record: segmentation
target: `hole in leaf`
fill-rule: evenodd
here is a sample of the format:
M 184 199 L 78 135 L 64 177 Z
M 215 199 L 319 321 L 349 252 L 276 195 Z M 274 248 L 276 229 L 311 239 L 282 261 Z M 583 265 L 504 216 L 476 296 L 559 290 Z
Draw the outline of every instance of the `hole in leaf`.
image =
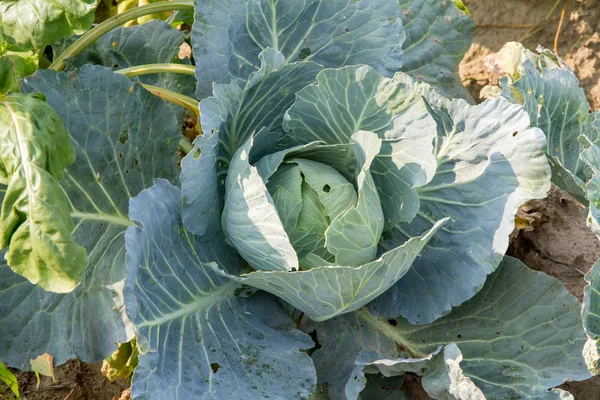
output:
M 129 133 L 126 131 L 122 131 L 118 139 L 121 144 L 125 144 L 129 139 Z
M 350 31 L 350 29 L 346 27 L 347 28 L 343 28 L 340 30 L 344 33 L 349 33 Z
M 393 319 L 389 319 L 391 320 L 388 320 L 388 323 L 393 326 L 397 326 L 397 321 Z
M 331 191 L 331 187 L 327 184 L 325 185 L 324 186 L 322 190 L 326 193 L 329 193 Z
M 215 374 L 216 374 L 220 367 L 221 366 L 217 363 L 211 363 L 210 365 L 214 375 Z
M 118 156 L 121 160 L 122 159 L 124 155 L 121 151 Z
M 200 149 L 196 149 L 193 154 L 192 156 L 195 160 L 196 159 L 200 158 L 201 152 L 201 150 Z
M 135 166 L 139 165 L 139 160 L 138 159 L 134 159 L 134 162 Z
M 304 60 L 305 59 L 311 55 L 311 49 L 307 47 L 300 50 L 298 57 L 300 60 Z

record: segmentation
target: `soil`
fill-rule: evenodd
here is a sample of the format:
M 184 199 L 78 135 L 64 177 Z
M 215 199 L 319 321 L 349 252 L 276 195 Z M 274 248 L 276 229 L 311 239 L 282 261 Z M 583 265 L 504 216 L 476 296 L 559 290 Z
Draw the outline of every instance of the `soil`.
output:
M 536 216 L 529 231 L 514 232 L 507 254 L 522 260 L 529 268 L 540 271 L 557 278 L 562 282 L 570 293 L 582 301 L 583 297 L 583 290 L 586 285 L 584 276 L 600 257 L 600 241 L 586 224 L 586 211 L 584 206 L 567 194 L 554 186 L 545 199 L 529 201 L 524 207 L 530 215 Z M 582 382 L 567 382 L 559 388 L 572 392 L 576 400 L 595 400 L 600 399 L 600 375 Z
M 68 362 L 54 369 L 55 382 L 49 377 L 40 375 L 40 384 L 38 389 L 36 375 L 32 372 L 13 371 L 18 380 L 21 400 L 129 400 L 128 391 L 130 380 L 118 379 L 111 383 L 101 372 L 102 363 L 84 363 L 78 360 L 69 360 Z M 0 400 L 14 399 L 14 396 L 8 394 L 4 395 L 0 393 Z
M 561 280 L 570 292 L 581 300 L 585 283 L 583 276 L 600 256 L 600 242 L 585 224 L 585 209 L 567 194 L 554 188 L 546 199 L 528 203 L 528 212 L 537 216 L 530 231 L 514 232 L 509 254 L 520 258 L 531 268 L 554 276 Z M 472 45 L 459 68 L 459 73 L 464 83 L 475 99 L 479 101 L 479 90 L 488 83 L 489 75 L 484 67 L 485 56 L 499 50 L 508 41 L 519 41 L 532 50 L 539 44 L 552 50 L 563 4 L 561 0 L 552 13 L 556 0 L 463 0 L 469 9 L 477 27 Z M 593 109 L 600 109 L 600 0 L 569 0 L 557 46 L 558 53 L 578 76 Z M 29 372 L 16 372 L 23 400 L 127 400 L 129 381 L 120 379 L 112 383 L 100 373 L 101 363 L 89 364 L 71 360 L 55 369 L 56 383 L 50 377 L 41 377 L 40 388 L 36 389 L 36 375 Z M 577 400 L 600 400 L 600 376 L 586 381 L 565 383 L 561 388 L 570 391 Z M 417 400 L 429 399 L 420 386 L 420 378 L 411 375 L 405 381 L 403 389 Z M 6 397 L 0 391 L 0 400 L 13 397 Z
M 521 42 L 527 47 L 534 51 L 538 44 L 549 49 L 554 49 L 554 42 L 564 1 L 556 0 L 464 0 L 477 26 L 472 45 L 460 66 L 459 73 L 463 82 L 477 101 L 480 89 L 488 83 L 488 75 L 484 67 L 484 61 L 486 56 L 499 50 L 506 42 L 513 41 Z M 600 2 L 596 0 L 569 0 L 567 6 L 564 19 L 557 46 L 558 53 L 578 76 L 593 109 L 600 109 Z M 556 3 L 557 7 L 551 12 Z
M 546 199 L 530 201 L 527 205 L 528 214 L 538 213 L 539 217 L 534 219 L 532 231 L 521 231 L 511 242 L 508 254 L 521 260 L 532 269 L 544 272 L 557 278 L 565 285 L 568 291 L 582 301 L 583 297 L 583 290 L 586 284 L 583 277 L 600 257 L 600 241 L 594 233 L 586 226 L 586 211 L 584 207 L 567 193 L 554 187 L 549 193 Z

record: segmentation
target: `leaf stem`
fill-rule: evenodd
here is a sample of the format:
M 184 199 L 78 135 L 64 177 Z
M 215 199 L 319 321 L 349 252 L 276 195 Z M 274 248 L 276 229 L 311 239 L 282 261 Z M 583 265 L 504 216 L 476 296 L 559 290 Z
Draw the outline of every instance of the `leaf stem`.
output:
M 124 75 L 128 77 L 162 73 L 171 73 L 189 75 L 194 75 L 195 71 L 195 67 L 191 65 L 168 63 L 156 63 L 154 64 L 149 64 L 129 67 L 114 71 L 115 73 Z
M 143 87 L 151 93 L 159 97 L 168 102 L 182 106 L 194 112 L 197 120 L 199 119 L 199 111 L 198 107 L 199 103 L 197 100 L 173 91 L 155 86 L 146 84 L 142 84 Z
M 193 2 L 189 0 L 174 1 L 154 3 L 134 8 L 117 15 L 106 20 L 83 35 L 64 52 L 56 58 L 49 68 L 58 72 L 63 70 L 66 67 L 65 60 L 78 54 L 102 36 L 112 30 L 130 21 L 143 16 L 159 12 L 177 10 L 193 10 L 194 6 Z
M 184 136 L 180 139 L 179 146 L 180 149 L 183 153 L 188 154 L 192 151 L 194 147 L 192 141 L 188 138 Z
M 357 311 L 358 316 L 372 327 L 398 344 L 405 353 L 414 358 L 423 358 L 428 355 L 416 349 L 412 343 L 410 343 L 402 336 L 400 331 L 385 321 L 380 318 L 374 316 L 364 307 Z

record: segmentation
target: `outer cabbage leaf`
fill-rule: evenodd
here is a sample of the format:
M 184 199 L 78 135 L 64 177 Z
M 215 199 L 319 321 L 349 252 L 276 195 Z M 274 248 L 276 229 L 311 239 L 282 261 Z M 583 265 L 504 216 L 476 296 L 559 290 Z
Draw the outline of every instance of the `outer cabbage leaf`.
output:
M 97 4 L 97 0 L 58 0 L 54 1 L 40 0 L 1 0 L 0 5 L 0 45 L 25 49 L 42 49 L 47 45 L 73 34 L 82 34 L 90 27 L 94 20 L 94 14 Z
M 9 92 L 20 92 L 20 80 L 36 71 L 38 67 L 38 57 L 32 52 L 18 52 L 10 51 L 2 52 L 0 49 L 0 96 L 1 96 Z
M 588 336 L 588 340 L 584 354 L 588 366 L 591 372 L 596 376 L 600 371 L 600 367 L 599 363 L 600 357 L 600 288 L 600 260 L 591 268 L 585 279 L 588 284 L 584 290 L 584 299 L 582 309 L 583 325 Z
M 582 310 L 583 325 L 588 337 L 588 341 L 585 348 L 584 353 L 588 367 L 595 376 L 600 372 L 600 367 L 599 363 L 600 357 L 600 266 L 600 260 L 590 270 L 585 278 L 588 285 L 584 290 L 584 298 Z
M 426 82 L 434 86 L 436 91 L 449 98 L 461 97 L 472 103 L 472 98 L 464 87 L 458 75 L 458 66 L 463 57 L 470 47 L 475 28 L 475 24 L 466 12 L 457 7 L 454 1 L 426 0 L 401 0 L 400 5 L 402 12 L 401 16 L 406 37 L 403 46 L 404 51 L 402 70 L 415 79 Z
M 285 62 L 292 62 L 300 60 L 313 61 L 327 67 L 363 64 L 370 65 L 380 73 L 390 76 L 402 66 L 402 44 L 405 38 L 400 17 L 400 9 L 396 0 L 363 0 L 359 1 L 341 0 L 238 0 L 210 1 L 196 0 L 195 5 L 195 20 L 192 32 L 193 51 L 197 63 L 196 76 L 198 80 L 197 97 L 201 98 L 211 94 L 212 82 L 226 83 L 232 80 L 245 80 L 253 72 L 261 67 L 255 63 L 260 52 L 267 48 L 277 49 L 285 56 Z
M 28 92 L 42 92 L 61 118 L 76 150 L 76 162 L 68 167 L 61 185 L 70 200 L 70 212 L 76 223 L 73 236 L 88 251 L 89 263 L 80 286 L 70 294 L 59 295 L 46 292 L 15 274 L 7 266 L 0 267 L 0 324 L 3 328 L 3 339 L 0 343 L 0 359 L 12 366 L 22 369 L 28 369 L 28 360 L 44 353 L 52 354 L 57 365 L 75 357 L 87 362 L 101 361 L 115 350 L 116 342 L 126 342 L 133 333 L 126 330 L 122 293 L 125 275 L 125 244 L 123 238 L 127 227 L 133 224 L 127 216 L 129 198 L 152 184 L 154 177 L 164 177 L 176 183 L 179 172 L 177 166 L 180 131 L 174 114 L 168 105 L 125 77 L 113 74 L 107 67 L 85 66 L 76 73 L 57 73 L 50 71 L 38 71 L 34 77 L 26 79 L 22 90 Z
M 437 223 L 427 232 L 421 236 L 415 237 L 403 244 L 385 253 L 375 260 L 357 267 L 353 266 L 324 265 L 316 266 L 310 270 L 293 272 L 275 271 L 258 271 L 238 276 L 229 274 L 215 266 L 215 270 L 220 274 L 238 282 L 258 288 L 276 295 L 303 312 L 310 318 L 316 321 L 322 321 L 357 309 L 371 301 L 385 291 L 407 272 L 425 245 L 435 233 L 447 220 L 442 220 Z
M 432 324 L 415 326 L 402 319 L 389 320 L 374 316 L 364 308 L 319 324 L 304 319 L 302 329 L 307 332 L 315 332 L 321 347 L 312 354 L 320 383 L 329 382 L 329 393 L 332 399 L 356 399 L 347 394 L 360 392 L 366 383 L 362 374 L 380 372 L 387 376 L 394 376 L 408 370 L 423 374 L 423 386 L 433 398 L 476 399 L 479 389 L 487 399 L 559 399 L 559 393 L 547 391 L 568 379 L 581 380 L 589 376 L 581 351 L 586 339 L 580 324 L 579 303 L 555 278 L 530 270 L 518 260 L 507 257 L 497 271 L 489 277 L 483 289 L 473 298 Z M 445 346 L 441 352 L 438 346 Z
M 426 247 L 409 272 L 392 288 L 373 303 L 373 309 L 387 316 L 403 316 L 413 323 L 429 323 L 446 314 L 454 307 L 471 298 L 482 286 L 488 275 L 496 269 L 508 247 L 508 237 L 514 226 L 514 217 L 520 205 L 533 198 L 544 198 L 550 186 L 550 170 L 544 153 L 545 141 L 543 133 L 538 128 L 529 128 L 529 118 L 522 108 L 503 99 L 489 100 L 477 106 L 471 106 L 458 99 L 451 101 L 430 95 L 422 85 L 417 88 L 428 95 L 440 126 L 435 145 L 438 164 L 436 175 L 430 183 L 417 189 L 421 207 L 414 221 L 395 226 L 381 245 L 385 248 L 392 247 L 430 227 L 436 220 L 451 216 L 451 222 L 444 226 Z
M 309 143 L 316 140 L 332 144 L 351 143 L 351 136 L 360 130 L 372 131 L 382 139 L 382 148 L 371 167 L 374 182 L 378 190 L 385 218 L 386 228 L 390 228 L 399 222 L 412 220 L 419 208 L 419 201 L 415 191 L 416 187 L 424 185 L 432 179 L 437 165 L 432 144 L 436 131 L 436 125 L 423 98 L 404 83 L 392 78 L 384 78 L 371 68 L 366 66 L 323 70 L 317 77 L 318 84 L 301 90 L 297 95 L 296 101 L 286 114 L 284 127 L 293 140 L 300 143 Z
M 218 168 L 217 155 L 219 143 L 219 131 L 212 131 L 199 136 L 194 142 L 195 149 L 181 160 L 181 183 L 183 195 L 182 201 L 183 205 L 182 216 L 184 223 L 196 234 L 203 236 L 211 234 L 210 229 L 216 226 L 220 226 L 222 205 L 222 200 L 218 189 L 219 183 L 217 172 Z
M 75 226 L 70 214 L 69 200 L 61 190 L 59 182 L 63 177 L 64 169 L 75 161 L 75 152 L 59 116 L 50 106 L 36 95 L 13 94 L 4 98 L 0 104 L 0 139 L 2 146 L 0 153 L 0 183 L 8 185 L 2 204 L 0 216 L 0 248 L 8 248 L 6 259 L 11 268 L 34 284 L 38 284 L 45 290 L 60 293 L 70 292 L 78 285 L 87 266 L 86 250 L 76 242 L 71 233 Z
M 585 353 L 589 368 L 595 375 L 600 372 L 599 358 L 600 359 L 600 290 L 600 261 L 598 261 L 590 270 L 585 279 L 588 285 L 584 290 L 584 298 L 582 310 L 583 324 L 589 338 Z M 585 184 L 585 189 L 589 200 L 588 217 L 587 223 L 596 234 L 600 236 L 600 147 L 593 145 L 581 153 L 581 160 L 587 167 L 591 175 L 590 180 Z
M 211 149 L 209 153 L 202 153 L 207 139 L 201 138 L 196 139 L 194 150 L 183 159 L 182 170 L 183 219 L 187 229 L 196 234 L 205 234 L 205 228 L 211 224 L 202 221 L 202 213 L 196 211 L 205 209 L 205 196 L 212 196 L 211 204 L 217 203 L 215 198 L 223 195 L 219 187 L 225 184 L 213 174 L 222 176 L 229 166 L 229 161 L 239 147 L 249 139 L 251 135 L 265 129 L 263 133 L 268 138 L 279 138 L 283 134 L 282 123 L 283 115 L 293 102 L 297 91 L 313 82 L 321 67 L 314 63 L 308 62 L 285 64 L 281 54 L 271 49 L 267 49 L 260 56 L 263 67 L 252 75 L 244 88 L 236 81 L 228 85 L 216 84 L 213 97 L 201 101 L 200 106 L 202 131 L 207 135 L 216 135 L 210 145 Z M 200 175 L 210 177 L 211 186 L 201 184 L 196 179 Z M 264 141 L 271 145 L 276 145 L 277 139 Z M 220 185 L 211 185 L 216 181 Z M 210 175 L 204 175 L 207 170 Z
M 588 209 L 588 218 L 587 223 L 596 235 L 600 236 L 600 147 L 592 144 L 588 149 L 583 151 L 580 155 L 580 159 L 587 167 L 588 173 L 591 175 L 584 187 L 589 204 Z
M 139 341 L 145 342 L 149 352 L 138 357 L 140 363 L 133 376 L 132 397 L 140 399 L 262 399 L 267 397 L 284 400 L 306 398 L 313 392 L 316 382 L 315 370 L 309 357 L 301 351 L 313 347 L 313 342 L 309 337 L 296 329 L 294 323 L 277 303 L 276 299 L 262 292 L 245 299 L 239 284 L 216 275 L 206 266 L 216 263 L 232 272 L 237 272 L 241 263 L 234 250 L 225 245 L 222 236 L 207 241 L 188 232 L 181 223 L 181 195 L 179 189 L 164 180 L 157 180 L 154 186 L 131 200 L 130 217 L 144 227 L 130 227 L 126 233 L 127 251 L 127 271 L 126 302 L 127 310 L 141 335 Z
M 137 26 L 118 28 L 101 37 L 96 43 L 88 47 L 81 53 L 74 57 L 67 60 L 67 71 L 75 69 L 89 63 L 102 65 L 116 70 L 138 65 L 157 63 L 182 63 L 177 56 L 180 47 L 184 42 L 184 33 L 171 27 L 167 22 L 155 20 Z M 169 73 L 159 74 L 145 75 L 137 77 L 129 77 L 132 81 L 149 84 L 168 89 L 194 98 L 196 81 L 194 77 L 187 75 Z
M 500 82 L 501 95 L 514 103 L 521 104 L 531 117 L 531 126 L 537 126 L 547 135 L 547 153 L 553 168 L 552 181 L 562 189 L 570 192 L 581 201 L 585 202 L 582 190 L 586 179 L 579 153 L 589 145 L 579 141 L 580 135 L 586 135 L 591 142 L 596 142 L 600 135 L 600 128 L 595 122 L 597 115 L 589 113 L 590 106 L 575 74 L 559 59 L 552 53 L 544 52 L 540 55 L 534 54 L 522 48 L 519 53 L 520 57 L 515 57 L 510 69 L 514 69 L 511 76 L 503 78 Z M 496 58 L 502 60 L 503 52 Z
M 481 400 L 486 399 L 481 390 L 473 382 L 470 378 L 465 375 L 460 366 L 463 357 L 458 347 L 452 343 L 422 358 L 377 359 L 377 354 L 364 352 L 359 355 L 356 361 L 357 366 L 354 371 L 352 384 L 347 389 L 347 397 L 355 399 L 365 385 L 365 373 L 379 373 L 389 377 L 400 376 L 406 372 L 412 372 L 423 376 L 421 383 L 426 392 L 434 399 Z M 349 388 L 352 395 L 348 395 Z

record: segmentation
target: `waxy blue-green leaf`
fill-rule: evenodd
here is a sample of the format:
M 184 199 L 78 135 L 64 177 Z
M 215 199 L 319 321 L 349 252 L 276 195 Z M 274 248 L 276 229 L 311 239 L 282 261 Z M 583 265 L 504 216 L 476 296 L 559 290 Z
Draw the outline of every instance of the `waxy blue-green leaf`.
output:
M 253 74 L 247 86 L 243 87 L 237 82 L 226 85 L 219 84 L 214 86 L 214 97 L 203 100 L 200 104 L 202 131 L 207 135 L 212 133 L 217 136 L 218 143 L 212 143 L 210 153 L 214 153 L 214 157 L 198 155 L 207 139 L 196 138 L 195 147 L 184 159 L 182 165 L 183 218 L 187 229 L 196 234 L 203 234 L 205 227 L 212 224 L 202 221 L 202 216 L 195 210 L 204 209 L 204 196 L 222 197 L 222 186 L 229 161 L 238 149 L 251 135 L 256 134 L 264 128 L 264 134 L 275 139 L 267 144 L 277 147 L 275 141 L 283 136 L 282 121 L 284 113 L 294 101 L 296 92 L 315 81 L 315 77 L 322 68 L 315 63 L 307 62 L 284 65 L 281 55 L 271 48 L 261 54 L 263 68 Z M 209 171 L 219 176 L 218 185 L 201 185 L 191 176 L 197 176 L 210 167 L 206 164 L 216 162 L 216 171 Z
M 366 64 L 371 66 L 380 73 L 390 76 L 402 66 L 402 46 L 404 34 L 397 0 L 328 0 L 234 0 L 212 1 L 196 0 L 195 5 L 195 20 L 192 32 L 194 57 L 197 63 L 196 76 L 198 80 L 197 96 L 201 98 L 211 94 L 212 82 L 227 83 L 233 80 L 245 80 L 253 72 L 259 69 L 258 54 L 266 48 L 272 48 L 284 54 L 286 63 L 302 60 L 315 62 L 327 67 L 340 67 L 348 65 Z
M 185 63 L 178 56 L 179 48 L 184 42 L 184 32 L 174 29 L 164 21 L 155 20 L 139 25 L 128 27 L 122 27 L 112 30 L 82 52 L 74 57 L 66 60 L 67 66 L 66 71 L 70 71 L 90 63 L 106 66 L 114 70 L 135 66 L 156 63 Z M 196 82 L 194 76 L 171 73 L 145 75 L 129 78 L 133 81 L 153 85 L 171 90 L 193 98 L 195 91 Z
M 531 126 L 539 127 L 545 134 L 547 139 L 546 151 L 553 169 L 552 181 L 562 189 L 570 192 L 581 201 L 585 201 L 582 191 L 586 178 L 579 153 L 590 145 L 578 139 L 584 134 L 593 144 L 600 138 L 600 127 L 596 125 L 597 114 L 589 114 L 590 106 L 575 74 L 561 64 L 562 60 L 552 60 L 548 54 L 536 55 L 522 48 L 523 55 L 514 61 L 521 62 L 513 67 L 519 72 L 500 81 L 501 95 L 514 103 L 522 105 L 531 117 Z
M 214 229 L 220 226 L 222 203 L 219 188 L 217 155 L 219 143 L 219 133 L 213 131 L 198 137 L 195 141 L 195 149 L 180 161 L 183 173 L 181 175 L 181 184 L 184 195 L 183 200 L 184 208 L 182 214 L 184 225 L 194 227 L 193 233 L 203 236 L 215 234 Z
M 600 356 L 600 262 L 599 260 L 590 270 L 586 276 L 585 279 L 588 284 L 584 290 L 584 298 L 582 310 L 583 325 L 589 338 L 585 353 L 587 362 L 590 369 L 596 376 L 600 371 L 600 366 L 599 364 Z M 595 145 L 591 145 L 587 150 L 583 151 L 580 155 L 581 160 L 586 166 L 591 175 L 585 186 L 587 197 L 589 201 L 587 223 L 595 234 L 600 236 L 600 148 Z
M 299 269 L 298 258 L 281 221 L 272 198 L 256 168 L 250 164 L 250 153 L 253 143 L 252 136 L 236 153 L 231 161 L 225 184 L 226 192 L 221 224 L 224 233 L 245 260 L 256 270 L 277 271 L 293 271 Z
M 397 344 L 392 340 L 381 330 L 370 329 L 370 327 L 364 327 L 364 323 L 357 311 L 335 317 L 326 321 L 317 323 L 307 318 L 303 318 L 300 323 L 300 328 L 307 333 L 316 332 L 316 337 L 321 347 L 314 352 L 311 356 L 317 372 L 318 384 L 328 384 L 328 392 L 330 400 L 346 400 L 346 387 L 357 393 L 361 391 L 365 382 L 353 383 L 349 382 L 356 368 L 356 360 L 359 354 L 364 351 L 379 354 L 381 358 L 398 356 Z M 336 367 L 332 366 L 335 359 Z
M 360 392 L 366 385 L 365 373 L 370 374 L 381 374 L 387 377 L 401 376 L 408 371 L 422 376 L 421 384 L 426 392 L 434 399 L 479 400 L 487 400 L 481 391 L 470 378 L 465 375 L 460 366 L 463 357 L 460 350 L 456 344 L 452 343 L 434 351 L 430 354 L 420 358 L 407 358 L 403 357 L 392 359 L 378 359 L 378 354 L 366 351 L 360 353 L 355 362 L 357 366 L 353 371 L 352 378 L 346 388 L 347 399 L 357 399 Z
M 428 325 L 412 325 L 404 319 L 389 320 L 385 317 L 372 315 L 366 308 L 320 323 L 302 321 L 302 330 L 315 333 L 321 347 L 312 354 L 320 384 L 328 382 L 332 399 L 352 399 L 345 393 L 360 391 L 366 382 L 359 377 L 361 368 L 366 373 L 382 372 L 387 375 L 401 374 L 408 368 L 409 358 L 415 358 L 413 367 L 422 369 L 424 387 L 434 399 L 478 399 L 474 383 L 487 399 L 559 399 L 559 393 L 547 391 L 568 379 L 581 380 L 590 376 L 581 353 L 586 337 L 581 326 L 578 300 L 570 295 L 558 280 L 541 273 L 532 271 L 516 259 L 506 258 L 496 272 L 489 277 L 482 290 L 474 297 L 454 310 L 448 315 Z M 440 346 L 445 346 L 439 354 L 444 356 L 444 363 L 435 365 L 422 362 L 431 355 L 434 362 Z M 471 382 L 457 380 L 459 374 Z M 448 390 L 453 396 L 443 396 Z
M 0 47 L 18 48 L 26 50 L 31 49 L 40 49 L 67 36 L 74 34 L 81 34 L 90 28 L 94 20 L 94 13 L 98 0 L 57 0 L 53 1 L 41 0 L 1 0 L 0 5 Z
M 358 266 L 366 263 L 376 258 L 377 246 L 383 230 L 384 218 L 377 190 L 370 171 L 371 164 L 380 151 L 382 141 L 374 132 L 360 131 L 351 136 L 354 142 L 353 151 L 356 161 L 357 178 L 358 198 L 356 204 L 334 219 L 325 233 L 326 246 L 329 252 L 335 256 L 336 263 L 340 265 Z
M 409 240 L 405 244 L 387 252 L 374 261 L 358 266 L 347 266 L 329 265 L 313 268 L 309 270 L 292 272 L 280 271 L 257 271 L 237 276 L 218 269 L 218 273 L 238 282 L 261 289 L 276 295 L 303 312 L 310 318 L 317 321 L 325 320 L 355 310 L 371 301 L 385 291 L 406 273 L 419 253 L 430 239 L 447 221 L 443 220 L 437 223 L 427 232 L 421 236 Z
M 585 279 L 588 284 L 585 288 L 582 309 L 583 326 L 589 339 L 588 340 L 584 354 L 586 358 L 586 362 L 592 374 L 597 375 L 600 371 L 600 314 L 600 261 L 593 266 L 585 277 Z
M 384 78 L 371 68 L 366 66 L 323 70 L 317 77 L 318 84 L 305 88 L 298 93 L 296 101 L 286 114 L 284 126 L 293 140 L 300 143 L 309 143 L 313 141 L 322 141 L 328 144 L 352 144 L 352 135 L 361 130 L 375 132 L 382 140 L 381 151 L 372 163 L 371 172 L 381 200 L 387 229 L 400 222 L 412 220 L 419 207 L 419 201 L 414 188 L 425 184 L 433 177 L 437 165 L 433 149 L 433 140 L 436 134 L 436 125 L 422 96 L 395 78 Z
M 75 226 L 70 213 L 69 200 L 61 190 L 59 182 L 62 178 L 66 167 L 75 161 L 75 151 L 61 120 L 54 110 L 37 95 L 23 94 L 10 94 L 0 102 L 0 183 L 7 185 L 0 213 L 0 249 L 8 248 L 6 259 L 12 270 L 46 290 L 58 293 L 69 293 L 78 285 L 87 266 L 86 250 L 76 242 L 71 234 Z
M 590 144 L 589 148 L 581 152 L 580 157 L 581 161 L 586 165 L 588 173 L 591 175 L 584 187 L 587 199 L 589 203 L 588 208 L 588 218 L 587 223 L 596 235 L 600 236 L 600 147 Z
M 9 51 L 3 52 L 0 48 L 0 96 L 7 94 L 9 92 L 20 92 L 20 80 L 26 76 L 34 73 L 38 67 L 38 58 L 32 51 L 22 52 Z
M 242 264 L 233 250 L 225 244 L 221 236 L 207 241 L 188 232 L 181 223 L 181 195 L 179 189 L 164 180 L 157 180 L 154 186 L 131 200 L 130 218 L 140 223 L 142 227 L 130 227 L 126 233 L 127 251 L 127 285 L 125 290 L 127 311 L 140 333 L 139 343 L 145 343 L 148 352 L 139 356 L 139 364 L 132 379 L 132 397 L 139 399 L 183 400 L 200 398 L 211 399 L 262 399 L 267 397 L 281 400 L 306 398 L 313 392 L 316 382 L 316 375 L 310 359 L 303 351 L 314 346 L 310 337 L 297 330 L 294 323 L 271 295 L 260 293 L 247 298 L 239 284 L 219 276 L 208 268 L 208 264 L 217 264 L 232 273 L 239 273 Z
M 472 98 L 463 85 L 458 74 L 458 66 L 463 57 L 470 47 L 475 27 L 473 20 L 451 0 L 400 0 L 400 7 L 402 11 L 401 16 L 406 37 L 403 45 L 404 53 L 402 58 L 403 62 L 401 70 L 417 80 L 431 84 L 437 92 L 449 98 L 459 97 L 472 102 Z
M 493 272 L 501 261 L 508 247 L 508 238 L 514 227 L 514 217 L 520 205 L 531 199 L 545 197 L 550 187 L 550 170 L 544 153 L 545 137 L 538 128 L 530 128 L 529 116 L 522 108 L 503 99 L 489 100 L 477 106 L 471 106 L 459 99 L 450 101 L 434 96 L 429 97 L 440 124 L 435 146 L 438 165 L 435 177 L 426 185 L 416 189 L 420 202 L 420 208 L 413 222 L 397 224 L 382 243 L 382 248 L 392 248 L 429 228 L 439 219 L 450 216 L 451 221 L 440 229 L 415 262 L 412 269 L 394 287 L 373 302 L 373 309 L 389 317 L 403 316 L 413 323 L 429 323 L 446 314 L 454 307 L 469 299 L 480 290 L 488 275 Z M 420 84 L 417 88 L 427 95 L 426 87 Z
M 26 92 L 42 92 L 61 118 L 75 148 L 77 160 L 67 168 L 60 186 L 69 199 L 70 213 L 75 222 L 74 237 L 88 251 L 89 263 L 80 286 L 70 294 L 59 295 L 46 292 L 15 274 L 5 265 L 0 266 L 0 322 L 4 336 L 0 343 L 0 358 L 9 365 L 23 369 L 29 369 L 29 359 L 44 353 L 52 354 L 57 365 L 73 357 L 88 362 L 101 361 L 114 351 L 117 342 L 127 342 L 134 332 L 126 330 L 122 293 L 125 275 L 125 250 L 124 235 L 127 228 L 133 224 L 127 216 L 129 199 L 152 184 L 154 177 L 162 177 L 177 183 L 179 173 L 177 165 L 180 128 L 170 106 L 125 77 L 114 74 L 107 68 L 96 66 L 85 66 L 75 73 L 56 73 L 52 71 L 39 71 L 24 82 L 22 90 Z

